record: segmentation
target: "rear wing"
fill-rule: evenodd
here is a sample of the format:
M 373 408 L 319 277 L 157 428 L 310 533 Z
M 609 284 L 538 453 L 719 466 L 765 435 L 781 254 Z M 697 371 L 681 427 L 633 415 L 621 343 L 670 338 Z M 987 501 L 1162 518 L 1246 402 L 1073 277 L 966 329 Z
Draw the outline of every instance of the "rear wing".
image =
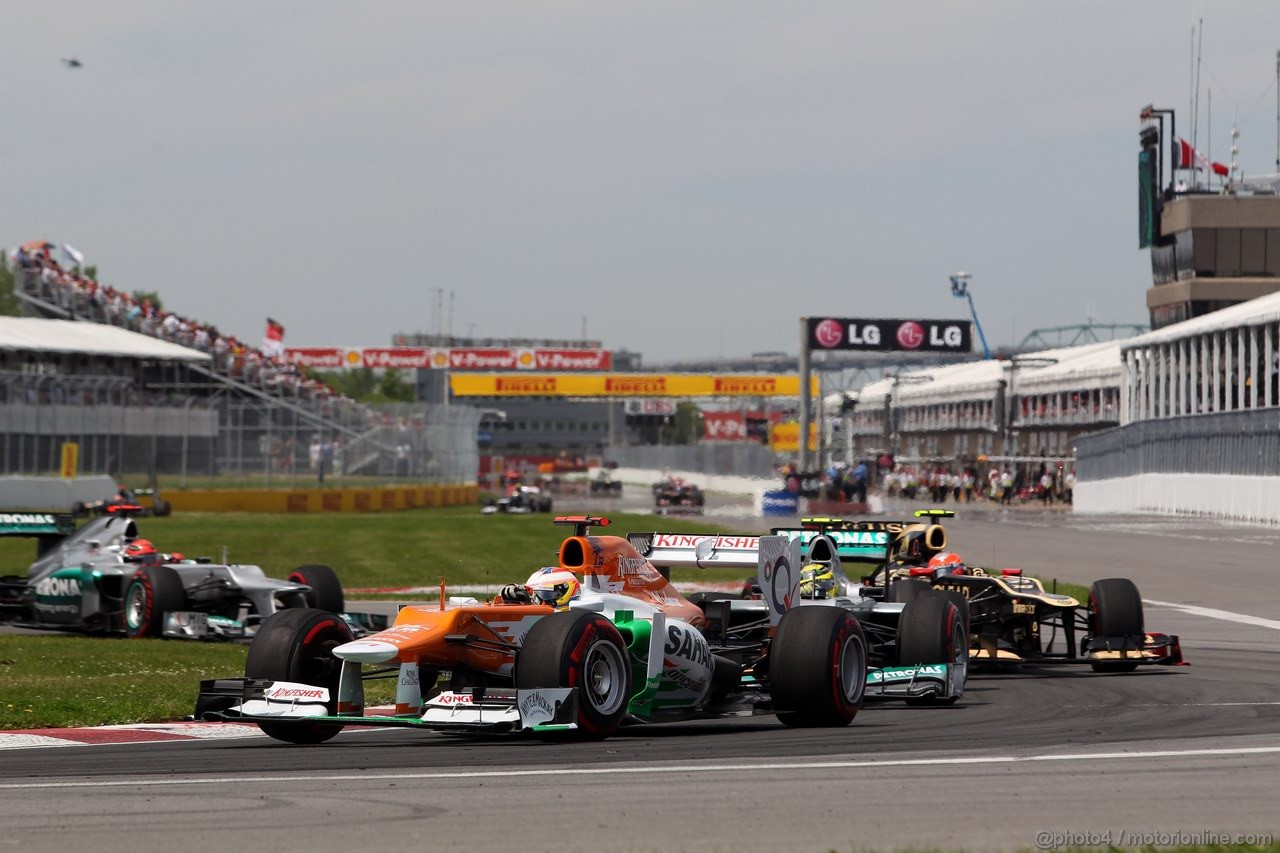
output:
M 75 530 L 74 517 L 69 513 L 18 512 L 19 513 L 0 513 L 0 537 L 11 538 L 33 538 L 37 540 L 37 559 L 46 555 Z
M 26 512 L 22 513 L 0 513 L 0 537 L 31 537 L 66 536 L 75 530 L 74 517 L 69 513 L 55 513 Z
M 656 568 L 661 570 L 679 567 L 718 568 L 757 568 L 760 537 L 748 535 L 663 533 L 650 533 L 631 533 L 626 537 L 632 546 Z M 700 551 L 706 552 L 704 556 L 699 556 Z
M 722 534 L 692 534 L 632 533 L 627 539 L 651 565 L 663 572 L 675 567 L 724 568 L 756 568 L 756 581 L 769 608 L 769 624 L 776 626 L 782 615 L 800 599 L 798 593 L 803 562 L 799 542 L 779 536 L 758 536 Z
M 882 562 L 886 560 L 897 530 L 883 526 L 886 522 L 855 522 L 849 524 L 864 525 L 868 527 L 856 527 L 816 529 L 811 527 L 799 528 L 774 528 L 773 534 L 800 542 L 803 554 L 807 559 L 813 542 L 821 538 L 835 546 L 835 553 L 840 559 Z M 828 559 L 825 554 L 819 557 L 824 562 Z

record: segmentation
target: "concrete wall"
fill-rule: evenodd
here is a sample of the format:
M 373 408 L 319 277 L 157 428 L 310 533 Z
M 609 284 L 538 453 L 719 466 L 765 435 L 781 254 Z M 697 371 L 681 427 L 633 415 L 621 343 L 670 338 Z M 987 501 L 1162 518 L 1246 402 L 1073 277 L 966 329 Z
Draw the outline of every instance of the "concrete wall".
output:
M 31 510 L 70 511 L 76 502 L 84 503 L 109 498 L 116 493 L 116 484 L 112 478 L 105 476 L 96 476 L 62 479 L 51 477 L 23 476 L 0 477 L 0 510 L 27 509 Z
M 1125 477 L 1077 482 L 1074 494 L 1074 505 L 1076 513 L 1133 513 L 1138 512 L 1209 517 L 1280 526 L 1280 477 L 1239 475 L 1180 473 L 1146 473 Z

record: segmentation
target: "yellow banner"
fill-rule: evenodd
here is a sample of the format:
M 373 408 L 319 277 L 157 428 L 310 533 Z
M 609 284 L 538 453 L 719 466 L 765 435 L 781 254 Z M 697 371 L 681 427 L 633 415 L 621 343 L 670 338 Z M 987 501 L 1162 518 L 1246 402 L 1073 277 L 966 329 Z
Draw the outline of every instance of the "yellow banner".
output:
M 540 396 L 567 397 L 799 397 L 800 378 L 795 375 L 750 374 L 721 375 L 717 374 L 568 374 L 493 373 L 488 374 L 455 373 L 450 376 L 450 386 L 454 397 L 509 397 Z M 815 376 L 811 383 L 811 395 L 818 395 L 818 382 Z
M 785 421 L 771 424 L 770 429 L 770 449 L 775 452 L 799 452 L 800 424 L 794 421 Z M 817 425 L 811 423 L 808 442 L 810 451 L 817 451 Z
M 66 442 L 61 444 L 61 477 L 65 479 L 71 479 L 76 477 L 78 465 L 78 452 L 79 448 L 78 443 L 72 442 Z

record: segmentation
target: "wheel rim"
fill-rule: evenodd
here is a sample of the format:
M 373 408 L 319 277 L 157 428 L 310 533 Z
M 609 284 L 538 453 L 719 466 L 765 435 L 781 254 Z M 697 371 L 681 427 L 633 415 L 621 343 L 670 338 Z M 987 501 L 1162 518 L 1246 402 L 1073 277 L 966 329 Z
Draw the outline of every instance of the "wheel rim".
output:
M 851 632 L 842 643 L 837 664 L 837 670 L 840 680 L 839 690 L 847 704 L 857 704 L 861 699 L 865 686 L 865 650 L 861 637 Z
M 594 710 L 605 716 L 615 713 L 626 699 L 625 692 L 625 671 L 626 663 L 620 650 L 612 643 L 606 640 L 598 640 L 589 647 L 583 666 L 585 698 Z
M 126 606 L 126 620 L 129 627 L 136 629 L 143 625 L 146 611 L 146 591 L 141 583 L 133 583 L 129 588 Z

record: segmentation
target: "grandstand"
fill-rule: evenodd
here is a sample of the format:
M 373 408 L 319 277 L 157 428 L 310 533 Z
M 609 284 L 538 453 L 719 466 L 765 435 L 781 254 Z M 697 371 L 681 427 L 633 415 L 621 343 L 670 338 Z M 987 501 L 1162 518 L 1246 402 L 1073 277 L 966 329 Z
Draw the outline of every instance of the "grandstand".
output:
M 477 415 L 466 407 L 451 407 L 447 413 L 429 411 L 434 407 L 399 407 L 394 412 L 365 405 L 337 393 L 286 362 L 217 329 L 84 276 L 77 268 L 63 268 L 51 254 L 52 243 L 25 244 L 14 256 L 17 294 L 27 317 L 83 329 L 82 335 L 68 337 L 61 357 L 52 358 L 53 350 L 23 348 L 32 342 L 13 329 L 13 340 L 3 346 L 7 364 L 20 365 L 6 386 L 26 398 L 33 373 L 45 377 L 36 396 L 89 381 L 77 376 L 94 365 L 78 361 L 89 328 L 108 335 L 118 346 L 113 380 L 93 381 L 90 396 L 101 396 L 100 388 L 116 388 L 119 424 L 132 418 L 142 432 L 157 415 L 147 403 L 162 400 L 165 407 L 205 413 L 203 419 L 182 421 L 180 440 L 157 426 L 147 453 L 139 455 L 119 428 L 93 446 L 105 449 L 82 457 L 84 464 L 102 472 L 160 472 L 203 475 L 294 476 L 324 468 L 337 475 L 409 476 L 425 480 L 470 482 L 477 464 L 474 442 Z M 29 457 L 27 436 L 44 434 L 51 425 L 9 419 L 1 441 L 24 461 L 4 457 L 9 471 L 45 466 Z M 93 435 L 105 435 L 105 420 Z M 9 395 L 6 412 L 18 401 Z

